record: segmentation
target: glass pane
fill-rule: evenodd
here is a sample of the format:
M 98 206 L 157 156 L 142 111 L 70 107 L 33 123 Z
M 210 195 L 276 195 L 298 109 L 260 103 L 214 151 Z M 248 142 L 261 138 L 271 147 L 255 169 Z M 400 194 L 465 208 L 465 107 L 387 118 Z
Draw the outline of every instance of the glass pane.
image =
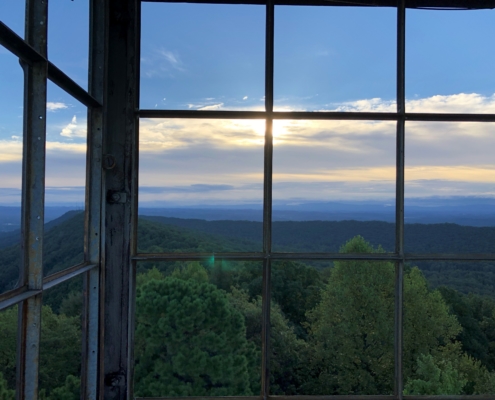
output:
M 42 319 L 41 326 L 39 385 L 41 395 L 50 398 L 69 400 L 80 400 L 81 357 L 82 295 L 82 280 L 80 276 L 54 287 L 44 292 L 43 297 Z
M 44 243 L 44 271 L 45 275 L 70 267 L 84 261 L 84 212 L 85 202 L 87 114 L 86 107 L 74 100 L 53 84 L 49 83 L 48 89 L 47 118 L 47 138 L 45 207 L 46 221 Z
M 141 40 L 141 108 L 208 110 L 227 109 L 245 110 L 264 109 L 264 99 L 265 7 L 249 5 L 215 5 L 151 3 L 142 3 Z
M 264 121 L 236 120 L 150 120 L 142 119 L 140 123 L 140 159 L 139 192 L 140 216 L 138 236 L 139 251 L 168 252 L 196 252 L 255 251 L 261 249 L 262 237 L 262 224 L 249 221 L 262 221 Z
M 388 262 L 338 261 L 315 267 L 298 261 L 273 262 L 272 275 L 271 339 L 271 392 L 275 395 L 364 395 L 393 394 L 394 360 L 394 265 Z M 355 237 L 342 248 L 342 252 L 376 252 L 362 237 Z
M 137 278 L 135 350 L 135 395 L 139 397 L 184 396 L 231 396 L 254 395 L 260 393 L 261 337 L 261 302 L 257 290 L 260 285 L 262 268 L 261 263 L 209 261 L 202 262 L 181 262 L 139 263 Z
M 458 395 L 495 394 L 494 379 L 495 354 L 492 349 L 495 338 L 493 334 L 495 323 L 495 301 L 493 297 L 493 263 L 422 262 L 405 267 L 404 281 L 404 393 L 412 395 Z
M 275 12 L 275 70 L 274 77 L 275 110 L 306 110 L 310 111 L 325 110 L 350 111 L 395 111 L 396 81 L 396 12 L 394 8 L 347 7 L 309 7 L 277 6 Z
M 0 3 L 0 9 L 1 21 L 5 24 L 18 35 L 22 38 L 24 38 L 25 10 L 25 2 L 16 0 L 5 0 Z M 0 47 L 0 55 L 8 51 L 1 46 Z
M 21 210 L 22 165 L 23 149 L 23 106 L 24 78 L 22 69 L 17 58 L 0 46 L 0 88 L 6 95 L 0 97 L 0 293 L 14 288 L 18 285 L 20 258 L 21 254 L 20 245 Z
M 495 77 L 493 73 L 495 65 L 495 55 L 489 50 L 495 33 L 493 22 L 495 11 L 491 10 L 447 11 L 417 10 L 407 9 L 406 56 L 406 90 L 407 100 L 406 111 L 411 112 L 495 113 Z
M 0 342 L 0 395 L 2 395 L 2 400 L 16 400 L 16 364 L 17 342 L 18 309 L 16 305 L 7 309 L 0 311 L 0 334 L 2 339 Z
M 356 235 L 361 235 L 375 246 L 380 244 L 386 251 L 394 251 L 395 191 L 395 123 L 379 121 L 302 121 L 274 121 L 273 212 L 273 251 L 324 252 L 337 252 L 344 243 Z
M 406 122 L 405 198 L 405 242 L 407 252 L 454 253 L 484 253 L 493 252 L 493 241 L 495 234 L 492 228 L 481 228 L 495 225 L 495 200 L 494 196 L 495 168 L 492 149 L 495 144 L 495 125 L 487 123 L 429 122 Z
M 84 89 L 88 89 L 88 76 L 89 32 L 89 0 L 80 0 L 78 1 L 50 1 L 48 11 L 48 58 L 53 63 Z

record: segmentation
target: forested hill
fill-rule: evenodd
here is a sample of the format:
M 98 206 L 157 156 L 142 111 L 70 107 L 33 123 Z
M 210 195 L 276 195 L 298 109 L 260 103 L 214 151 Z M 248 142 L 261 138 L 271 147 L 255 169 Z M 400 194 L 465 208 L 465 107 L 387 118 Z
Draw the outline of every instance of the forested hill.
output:
M 140 252 L 209 252 L 260 251 L 262 240 L 262 223 L 249 221 L 213 221 L 144 216 L 140 218 L 138 233 L 138 246 Z M 358 235 L 363 237 L 375 247 L 380 246 L 389 251 L 393 251 L 395 224 L 376 221 L 361 222 L 357 221 L 317 221 L 289 222 L 273 222 L 273 251 L 310 252 L 336 252 L 350 239 Z M 469 253 L 486 253 L 494 250 L 495 243 L 495 228 L 485 227 L 469 227 L 452 224 L 408 224 L 405 228 L 406 252 Z M 46 225 L 44 243 L 44 266 L 45 274 L 49 274 L 83 261 L 83 214 L 79 212 L 70 212 Z M 440 285 L 447 285 L 466 293 L 470 292 L 492 295 L 495 291 L 495 273 L 489 263 L 457 263 L 431 262 L 418 264 L 433 287 Z M 2 249 L 0 243 L 0 292 L 13 287 L 18 279 L 18 267 L 20 260 L 20 249 L 19 244 Z M 16 233 L 12 232 L 10 237 L 15 237 Z
M 228 261 L 209 258 L 200 262 L 138 262 L 136 278 L 135 383 L 137 397 L 200 396 L 251 396 L 259 391 L 262 342 L 260 321 L 263 311 L 261 296 L 263 264 L 256 261 Z M 395 274 L 393 263 L 356 260 L 315 263 L 286 260 L 271 263 L 271 390 L 274 395 L 317 395 L 322 392 L 338 395 L 393 393 L 394 286 Z M 483 263 L 451 263 L 443 262 L 406 267 L 404 273 L 404 351 L 403 362 L 405 394 L 476 394 L 495 393 L 495 276 L 490 265 Z M 40 356 L 40 387 L 46 400 L 79 400 L 82 280 L 80 276 L 43 292 Z M 259 250 L 261 246 L 261 223 L 236 221 L 169 220 L 161 218 L 140 218 L 138 230 L 138 245 L 141 252 L 221 252 Z M 394 231 L 392 223 L 351 221 L 333 222 L 274 222 L 275 249 L 292 251 L 340 251 L 346 253 L 376 253 L 378 244 L 391 249 Z M 489 242 L 493 242 L 493 230 L 446 225 L 407 225 L 406 234 L 413 251 L 428 251 L 436 243 L 435 251 L 490 251 Z M 44 235 L 44 275 L 75 265 L 83 259 L 83 213 L 51 222 Z M 14 400 L 15 383 L 15 343 L 17 335 L 17 308 L 13 307 L 0 314 L 0 399 Z M 16 284 L 21 251 L 19 244 L 0 250 L 0 293 Z M 451 287 L 430 288 L 444 284 Z
M 381 246 L 387 251 L 393 252 L 395 240 L 395 224 L 378 221 L 274 221 L 272 225 L 273 250 L 295 252 L 337 252 L 350 239 L 359 235 L 375 247 Z M 406 253 L 487 253 L 495 251 L 495 227 L 471 227 L 448 223 L 442 224 L 405 224 L 405 239 Z M 494 296 L 495 290 L 495 270 L 493 263 L 446 262 L 444 261 L 414 263 L 423 271 L 432 288 L 444 285 L 465 293 Z M 243 247 L 247 250 L 260 251 L 262 246 L 262 223 L 249 221 L 210 221 L 195 219 L 184 219 L 150 216 L 142 216 L 141 221 L 146 220 L 166 226 L 173 225 L 192 232 L 200 232 L 220 238 L 228 238 L 230 243 L 242 242 Z M 221 251 L 221 247 L 211 242 L 204 244 L 203 249 L 216 252 Z M 311 263 L 322 266 L 329 263 Z
M 142 220 L 139 225 L 139 250 L 143 252 L 207 252 L 212 250 L 228 252 L 245 251 L 253 246 L 244 240 L 232 240 L 179 227 Z M 45 225 L 44 248 L 43 256 L 45 276 L 77 264 L 83 261 L 84 241 L 84 213 L 76 211 L 72 211 Z M 21 251 L 19 241 L 19 232 L 10 232 L 10 236 L 17 237 L 16 245 L 0 249 L 0 293 L 14 287 L 18 279 L 18 270 L 21 257 Z
M 20 230 L 16 229 L 18 230 L 4 232 L 0 232 L 0 249 L 12 246 L 20 242 Z M 54 227 L 61 224 L 63 222 L 69 220 L 77 215 L 82 213 L 81 211 L 71 210 L 59 217 L 46 223 L 44 228 L 46 233 Z
M 357 235 L 361 235 L 374 246 L 380 246 L 391 253 L 394 249 L 395 237 L 395 224 L 378 221 L 276 221 L 272 223 L 273 251 L 324 252 L 338 252 L 341 246 L 348 240 Z M 405 224 L 405 238 L 406 252 L 453 253 L 465 252 L 470 253 L 487 253 L 495 250 L 495 227 L 471 227 L 448 223 L 441 224 Z M 232 239 L 240 239 L 251 242 L 256 250 L 260 249 L 262 241 L 262 223 L 250 221 L 209 221 L 197 219 L 185 219 L 150 216 L 142 216 L 141 219 L 176 226 Z

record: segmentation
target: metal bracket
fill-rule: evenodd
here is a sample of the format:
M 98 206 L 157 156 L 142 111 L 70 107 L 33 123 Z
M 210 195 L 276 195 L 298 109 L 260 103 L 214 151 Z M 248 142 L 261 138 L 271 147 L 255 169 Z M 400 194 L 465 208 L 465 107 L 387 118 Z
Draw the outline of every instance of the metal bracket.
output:
M 110 204 L 125 204 L 127 201 L 127 193 L 125 192 L 121 192 L 109 190 L 107 194 L 107 202 Z

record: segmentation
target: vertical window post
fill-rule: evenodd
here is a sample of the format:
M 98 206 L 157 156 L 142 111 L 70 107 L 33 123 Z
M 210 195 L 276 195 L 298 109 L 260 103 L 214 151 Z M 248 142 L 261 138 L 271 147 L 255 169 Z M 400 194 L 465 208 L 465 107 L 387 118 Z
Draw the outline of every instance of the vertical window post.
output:
M 22 63 L 25 77 L 24 84 L 24 114 L 22 206 L 21 228 L 22 258 L 20 269 L 20 286 L 27 286 L 28 290 L 41 290 L 43 283 L 43 262 L 42 258 L 43 244 L 45 166 L 46 107 L 47 79 L 47 61 L 38 61 L 30 64 Z M 42 293 L 23 301 L 19 306 L 17 354 L 17 399 L 38 399 L 39 353 L 41 330 Z M 47 0 L 27 0 L 26 7 L 25 38 L 27 43 L 43 56 L 47 55 Z
M 102 201 L 102 159 L 103 117 L 102 108 L 90 107 L 88 111 L 88 139 L 86 169 L 85 240 L 85 261 L 92 264 L 100 265 L 100 249 L 103 245 L 101 231 L 101 225 L 102 209 L 105 205 Z M 84 275 L 83 286 L 84 295 L 83 299 L 82 354 L 81 388 L 82 398 L 96 400 L 98 394 L 99 328 L 100 302 L 99 296 L 101 267 L 94 268 Z M 89 74 L 88 81 L 90 95 L 103 104 L 103 87 L 105 68 L 105 15 L 105 3 L 98 0 L 90 0 Z
M 138 183 L 133 181 L 137 170 L 137 128 L 135 112 L 137 108 L 136 98 L 137 92 L 139 55 L 136 46 L 136 40 L 139 36 L 138 24 L 139 12 L 139 0 L 111 0 L 107 2 L 108 10 L 106 21 L 108 32 L 106 61 L 103 115 L 103 158 L 113 160 L 104 166 L 102 198 L 104 205 L 102 241 L 102 274 L 100 307 L 103 307 L 100 328 L 102 335 L 100 342 L 101 362 L 100 395 L 107 399 L 125 400 L 131 397 L 130 369 L 132 349 L 132 327 L 130 314 L 134 300 L 132 296 L 132 248 L 135 218 L 133 205 L 135 201 L 133 185 Z
M 404 259 L 404 182 L 405 118 L 405 0 L 398 0 L 397 13 L 397 127 L 396 170 L 396 240 L 395 251 L 401 259 L 395 263 L 395 300 L 394 355 L 395 365 L 394 394 L 396 399 L 402 399 L 403 385 L 403 283 Z
M 270 358 L 270 329 L 271 281 L 271 261 L 270 256 L 271 252 L 272 224 L 272 180 L 273 158 L 273 86 L 274 64 L 274 4 L 273 0 L 268 0 L 266 8 L 265 65 L 265 100 L 266 122 L 264 154 L 264 188 L 263 211 L 263 251 L 264 255 L 263 266 L 262 309 L 262 365 L 261 388 L 261 395 L 263 399 L 267 399 L 269 395 L 270 377 L 270 370 L 269 366 Z

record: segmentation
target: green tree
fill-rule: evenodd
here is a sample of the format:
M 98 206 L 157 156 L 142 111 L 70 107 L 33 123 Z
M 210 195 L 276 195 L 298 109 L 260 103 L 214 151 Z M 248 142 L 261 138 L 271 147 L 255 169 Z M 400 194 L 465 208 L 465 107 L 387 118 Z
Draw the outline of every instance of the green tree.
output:
M 188 262 L 181 267 L 177 268 L 172 272 L 171 276 L 175 278 L 187 280 L 190 279 L 194 280 L 198 282 L 209 282 L 208 274 L 207 270 L 198 262 Z
M 242 315 L 231 306 L 225 293 L 219 290 L 213 285 L 192 279 L 187 280 L 169 277 L 159 280 L 150 280 L 137 290 L 137 311 L 135 383 L 136 394 L 147 397 L 160 396 L 251 395 L 253 382 L 250 381 L 249 366 L 255 356 L 254 346 L 246 340 L 246 329 Z
M 16 306 L 0 311 L 0 373 L 5 381 L 6 387 L 11 389 L 15 388 L 16 380 L 16 360 L 17 338 L 17 318 L 18 320 L 17 306 Z
M 457 318 L 462 327 L 462 331 L 458 337 L 462 345 L 463 350 L 469 355 L 479 360 L 488 370 L 493 371 L 495 368 L 495 301 L 490 298 L 473 294 L 465 295 L 451 288 L 445 287 L 440 287 L 439 290 L 447 304 L 450 310 Z
M 52 389 L 63 386 L 68 375 L 79 376 L 81 363 L 81 338 L 80 317 L 69 317 L 55 314 L 49 306 L 43 306 L 41 318 L 41 334 L 39 364 L 40 389 L 45 391 L 49 397 Z M 17 306 L 0 312 L 0 371 L 7 383 L 7 387 L 11 388 L 15 387 L 16 344 L 17 340 Z
M 272 263 L 271 290 L 271 297 L 280 307 L 284 315 L 293 326 L 297 335 L 304 338 L 307 333 L 304 328 L 306 321 L 306 312 L 312 309 L 318 304 L 324 283 L 322 278 L 316 269 L 299 262 L 286 261 Z M 247 290 L 252 299 L 262 295 L 262 267 L 261 263 L 246 262 L 236 269 L 221 268 L 217 266 L 212 271 L 213 283 L 221 282 L 221 289 L 230 290 L 231 285 Z
M 409 380 L 406 384 L 404 390 L 404 394 L 409 395 L 458 395 L 462 393 L 462 389 L 466 385 L 467 380 L 462 378 L 462 376 L 457 369 L 454 368 L 451 362 L 441 359 L 437 360 L 430 354 L 425 355 L 421 355 L 417 360 L 418 367 L 416 373 L 419 378 Z
M 276 303 L 272 301 L 270 313 L 271 326 L 270 331 L 270 392 L 274 395 L 291 395 L 298 394 L 299 387 L 304 383 L 306 368 L 307 343 L 296 335 L 294 328 L 283 314 L 280 308 Z M 261 372 L 260 368 L 261 362 L 262 340 L 261 336 L 262 324 L 262 301 L 260 296 L 250 300 L 248 291 L 232 288 L 232 292 L 228 294 L 229 300 L 233 306 L 244 316 L 246 325 L 246 338 L 256 346 L 258 360 L 253 367 L 254 375 L 252 379 L 260 380 Z
M 335 263 L 326 286 L 322 293 L 322 300 L 316 308 L 308 313 L 310 334 L 310 344 L 313 352 L 312 361 L 313 380 L 309 380 L 305 390 L 310 394 L 390 394 L 393 389 L 394 363 L 394 264 L 387 262 L 357 261 L 340 261 Z M 439 292 L 428 290 L 427 283 L 418 268 L 412 268 L 404 275 L 404 374 L 406 379 L 414 375 L 417 369 L 417 358 L 421 355 L 438 354 L 443 346 L 453 341 L 460 331 L 460 327 L 454 316 L 449 314 L 448 309 Z M 371 253 L 384 252 L 380 248 L 374 249 L 362 237 L 357 236 L 346 243 L 341 249 L 341 253 Z
M 55 388 L 51 392 L 51 394 L 47 400 L 80 400 L 80 379 L 72 375 L 68 375 L 63 386 Z
M 11 389 L 9 389 L 7 382 L 4 378 L 2 373 L 0 371 L 0 400 L 15 400 L 15 391 Z

